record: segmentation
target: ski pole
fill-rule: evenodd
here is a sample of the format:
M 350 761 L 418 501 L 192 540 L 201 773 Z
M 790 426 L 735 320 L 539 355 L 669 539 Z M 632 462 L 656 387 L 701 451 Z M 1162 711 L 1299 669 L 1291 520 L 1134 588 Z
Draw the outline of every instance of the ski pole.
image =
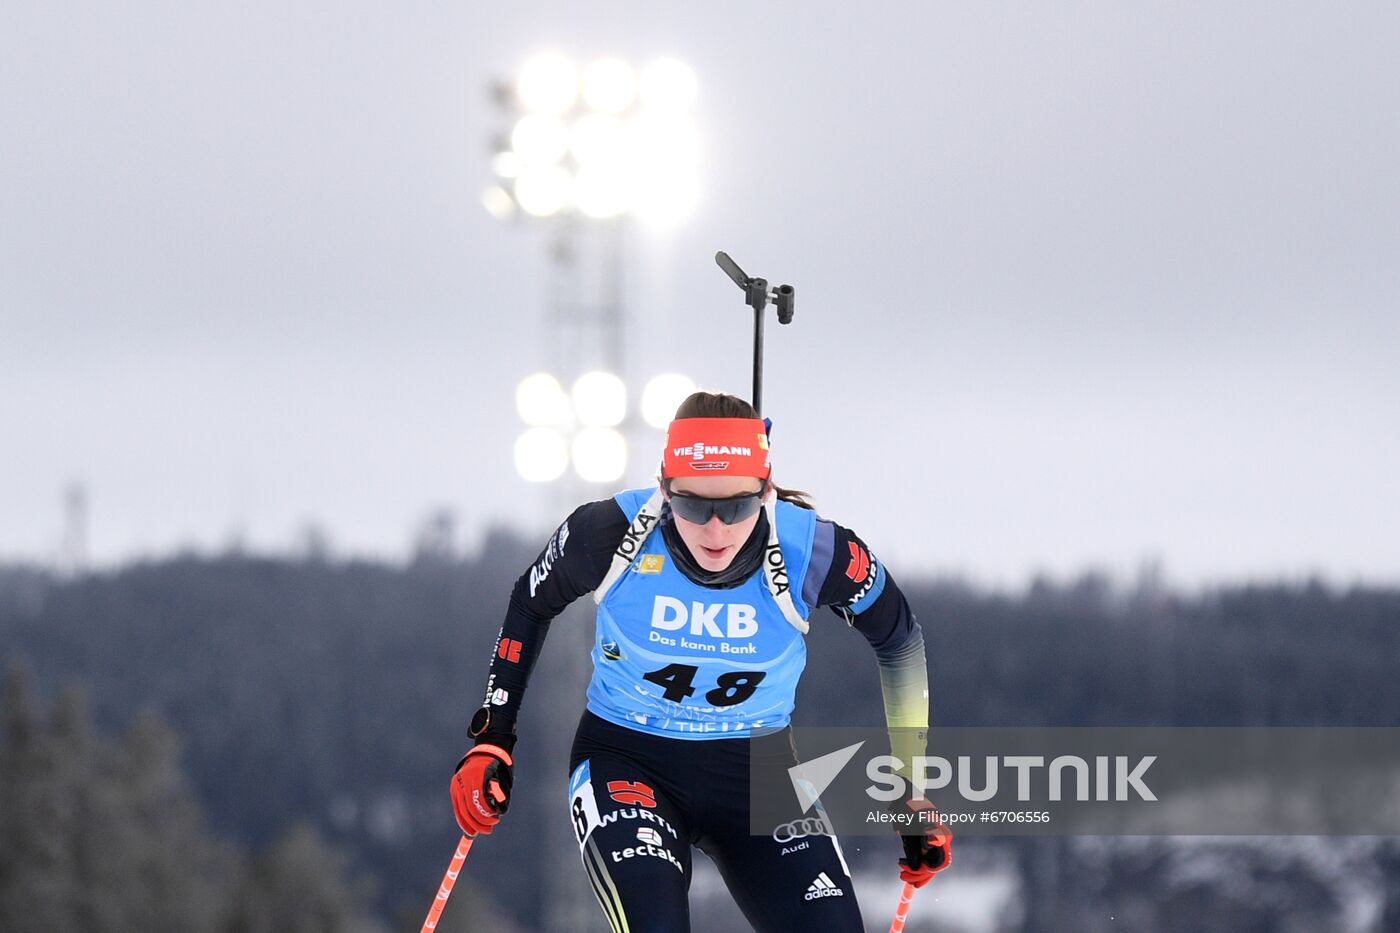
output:
M 473 842 L 473 838 L 463 835 L 459 843 L 423 925 L 420 933 L 430 933 L 435 930 L 437 923 L 454 886 L 463 864 Z
M 909 882 L 905 882 L 901 896 L 889 933 L 900 933 L 904 930 L 907 917 L 913 898 L 917 888 Z

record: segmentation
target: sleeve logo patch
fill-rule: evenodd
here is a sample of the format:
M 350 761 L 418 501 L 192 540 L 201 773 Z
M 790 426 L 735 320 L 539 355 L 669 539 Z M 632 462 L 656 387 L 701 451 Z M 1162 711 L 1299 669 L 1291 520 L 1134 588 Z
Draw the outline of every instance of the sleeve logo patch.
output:
M 501 659 L 518 664 L 520 660 L 522 645 L 520 641 L 508 638 L 502 638 L 497 649 L 497 654 Z
M 569 532 L 568 524 L 566 520 L 559 528 L 546 547 L 535 565 L 531 569 L 529 577 L 529 592 L 531 599 L 535 596 L 537 589 L 547 578 L 556 560 L 563 556 Z
M 851 555 L 850 563 L 845 572 L 846 576 L 855 583 L 859 584 L 866 580 L 869 573 L 870 559 L 868 553 L 854 541 L 850 541 L 848 544 Z

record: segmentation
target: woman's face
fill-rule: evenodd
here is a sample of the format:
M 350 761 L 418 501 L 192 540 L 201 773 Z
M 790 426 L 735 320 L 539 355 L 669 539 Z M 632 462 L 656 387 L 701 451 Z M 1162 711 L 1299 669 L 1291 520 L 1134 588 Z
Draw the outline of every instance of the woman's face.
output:
M 717 516 L 713 516 L 704 524 L 697 524 L 681 517 L 673 511 L 672 518 L 678 533 L 701 568 L 713 572 L 726 570 L 757 524 L 760 513 L 756 512 L 751 516 L 731 525 L 724 524 Z M 672 493 L 711 498 L 724 498 L 758 492 L 762 487 L 762 481 L 753 477 L 727 476 L 679 477 L 670 483 Z M 770 485 L 767 496 L 774 494 Z

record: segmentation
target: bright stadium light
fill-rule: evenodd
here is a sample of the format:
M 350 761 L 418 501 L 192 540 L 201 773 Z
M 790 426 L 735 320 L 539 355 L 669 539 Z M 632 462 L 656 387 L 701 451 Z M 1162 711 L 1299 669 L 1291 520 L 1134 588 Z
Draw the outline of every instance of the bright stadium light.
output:
M 527 111 L 545 114 L 562 114 L 572 106 L 579 92 L 575 67 L 566 59 L 556 54 L 546 53 L 535 57 L 528 61 L 522 69 L 517 86 L 519 99 Z
M 559 478 L 566 471 L 569 460 L 568 444 L 563 434 L 554 428 L 539 427 L 527 430 L 517 439 L 514 449 L 514 459 L 517 470 L 524 479 L 531 482 L 550 482 Z
M 482 196 L 482 203 L 486 210 L 495 218 L 502 221 L 508 220 L 516 213 L 516 203 L 508 191 L 498 185 L 491 185 L 484 190 Z
M 631 68 L 621 60 L 614 58 L 603 58 L 594 62 L 585 69 L 582 80 L 582 96 L 588 107 L 597 112 L 608 114 L 621 113 L 631 106 L 637 94 L 637 80 Z
M 562 211 L 571 201 L 572 177 L 568 171 L 557 165 L 528 167 L 514 182 L 514 198 L 526 212 L 539 217 L 546 217 Z
M 613 164 L 620 164 L 628 156 L 630 135 L 627 125 L 618 117 L 606 114 L 589 114 L 580 118 L 570 130 L 570 150 L 575 160 L 583 166 Z
M 644 115 L 635 121 L 632 146 L 640 163 L 655 170 L 692 170 L 698 161 L 699 151 L 698 137 L 694 127 L 685 117 Z
M 534 427 L 562 426 L 569 424 L 572 418 L 571 404 L 569 397 L 556 377 L 550 373 L 539 372 L 526 377 L 518 384 L 515 395 L 517 411 L 525 422 Z
M 633 201 L 633 212 L 644 222 L 658 226 L 672 225 L 690 215 L 698 204 L 699 198 L 698 183 L 693 174 L 681 172 L 677 173 L 656 172 L 639 179 L 637 191 Z
M 595 60 L 579 75 L 569 61 L 554 53 L 530 59 L 520 73 L 512 116 L 514 123 L 492 159 L 492 172 L 519 209 L 538 218 L 570 213 L 598 221 L 633 215 L 652 225 L 668 225 L 692 212 L 699 199 L 699 140 L 689 114 L 698 84 L 692 69 L 672 58 L 650 63 L 639 75 L 624 61 L 611 57 Z M 509 219 L 495 194 L 485 207 L 497 218 Z M 496 97 L 505 106 L 510 106 L 510 96 Z
M 619 431 L 608 427 L 590 427 L 582 430 L 573 438 L 572 451 L 575 472 L 586 481 L 596 483 L 610 483 L 619 480 L 625 471 L 627 460 L 627 445 L 624 437 Z
M 675 411 L 682 401 L 696 390 L 695 384 L 689 377 L 680 374 L 668 373 L 653 377 L 646 385 L 641 396 L 641 410 L 643 418 L 650 427 L 662 430 L 666 429 L 675 415 Z
M 618 376 L 604 371 L 592 371 L 579 377 L 574 384 L 572 394 L 575 413 L 582 424 L 591 427 L 614 427 L 624 420 L 626 412 L 626 386 Z
M 666 58 L 652 62 L 642 71 L 640 93 L 643 105 L 651 109 L 678 111 L 687 109 L 693 102 L 697 93 L 697 82 L 694 72 L 687 66 L 678 60 Z
M 579 210 L 589 217 L 601 219 L 617 216 L 627 210 L 631 201 L 633 185 L 627 173 L 619 168 L 585 167 L 580 170 L 576 178 L 574 197 Z
M 496 154 L 492 160 L 492 171 L 498 178 L 511 179 L 517 177 L 524 167 L 522 159 L 519 154 L 513 151 L 503 151 Z
M 670 115 L 644 115 L 635 122 L 635 171 L 632 177 L 633 186 L 632 209 L 642 220 L 656 224 L 667 224 L 683 218 L 693 210 L 699 199 L 697 159 L 699 146 L 694 128 L 686 118 Z
M 553 116 L 538 114 L 527 114 L 516 123 L 511 134 L 511 142 L 513 153 L 528 166 L 554 163 L 561 159 L 568 150 L 570 139 L 569 131 L 563 121 Z

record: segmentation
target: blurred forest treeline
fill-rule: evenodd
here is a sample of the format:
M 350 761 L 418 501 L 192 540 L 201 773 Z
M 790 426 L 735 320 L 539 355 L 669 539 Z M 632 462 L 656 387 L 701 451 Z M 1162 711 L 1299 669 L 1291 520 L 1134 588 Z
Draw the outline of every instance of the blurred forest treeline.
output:
M 382 930 L 368 908 L 368 885 L 364 879 L 349 880 L 344 857 L 328 848 L 314 828 L 300 822 L 252 859 L 208 831 L 200 806 L 179 766 L 176 737 L 154 714 L 141 714 L 116 742 L 94 732 L 81 689 L 65 687 L 47 714 L 36 706 L 26 669 L 16 663 L 4 679 L 0 710 L 0 931 L 68 930 L 104 933 L 144 930 L 179 930 L 200 933 L 274 933 L 285 930 L 331 929 L 372 933 Z
M 466 745 L 465 724 L 480 700 L 490 650 L 513 581 L 534 557 L 534 549 L 511 535 L 494 534 L 471 560 L 431 550 L 402 565 L 312 557 L 293 560 L 243 555 L 181 556 L 70 578 L 27 567 L 0 568 L 0 656 L 34 672 L 22 707 L 54 707 L 4 740 L 6 782 L 38 752 L 58 759 L 47 804 L 0 796 L 5 858 L 0 864 L 0 896 L 16 876 L 10 840 L 17 814 L 48 813 L 63 829 L 54 845 L 73 846 L 106 828 L 131 835 L 145 813 L 160 830 L 132 850 L 156 878 L 171 858 L 210 892 L 201 920 L 177 924 L 186 929 L 231 929 L 219 903 L 267 903 L 278 891 L 278 858 L 293 875 L 311 861 L 328 865 L 324 884 L 347 904 L 342 921 L 296 929 L 351 929 L 364 921 L 362 875 L 374 879 L 378 921 L 416 930 L 457 838 L 446 794 L 447 778 Z M 1163 589 L 1149 573 L 1135 585 L 1117 586 L 1095 574 L 1062 584 L 1040 579 L 1019 594 L 989 593 L 955 581 L 901 581 L 928 638 L 935 723 L 955 725 L 1400 725 L 1400 590 L 1304 583 L 1226 587 L 1187 597 Z M 478 889 L 466 872 L 447 914 L 475 929 L 544 928 L 545 898 L 534 895 L 541 870 L 540 841 L 559 837 L 567 741 L 582 705 L 592 624 L 581 606 L 558 619 L 523 709 L 516 798 L 508 821 L 491 841 L 489 881 Z M 1062 840 L 1016 843 L 1027 898 L 1059 893 L 1059 915 L 1069 923 L 1073 897 L 1126 907 L 1128 884 L 1159 885 L 1140 895 L 1152 901 L 1185 896 L 1153 868 L 1180 856 L 1168 848 L 1074 850 Z M 878 677 L 868 646 L 833 614 L 815 618 L 796 721 L 810 726 L 881 723 Z M 1095 879 L 1120 878 L 1123 890 L 1071 886 L 1061 871 L 1042 871 L 1046 859 L 1099 859 Z M 1155 930 L 1198 930 L 1208 896 L 1242 898 L 1222 885 L 1193 888 L 1194 925 L 1155 924 Z M 1230 930 L 1285 929 L 1238 919 L 1299 909 L 1296 877 L 1289 902 L 1261 915 L 1236 902 Z M 77 792 L 100 775 L 129 774 L 101 792 L 130 798 L 120 805 Z M 1360 855 L 1370 871 L 1400 867 L 1394 848 L 1376 844 Z M 1400 925 L 1400 890 L 1375 888 L 1382 913 Z M 1335 895 L 1322 878 L 1310 903 L 1324 914 Z

